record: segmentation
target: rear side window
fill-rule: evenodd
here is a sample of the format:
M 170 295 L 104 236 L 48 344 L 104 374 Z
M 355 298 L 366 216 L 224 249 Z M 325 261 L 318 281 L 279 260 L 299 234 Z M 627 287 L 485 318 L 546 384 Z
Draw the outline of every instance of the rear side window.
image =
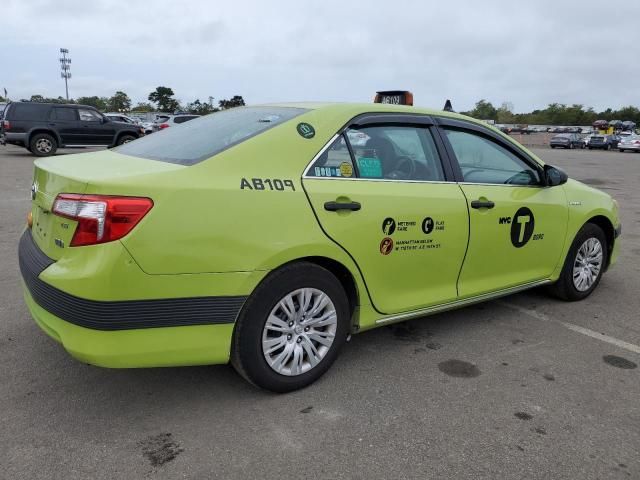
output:
M 77 121 L 76 110 L 71 108 L 54 108 L 53 111 L 52 118 L 61 121 Z
M 49 111 L 50 107 L 49 105 L 22 103 L 14 103 L 8 114 L 10 115 L 9 119 L 14 120 L 44 120 L 48 111 Z
M 122 154 L 184 165 L 192 165 L 211 157 L 250 138 L 306 112 L 306 109 L 286 107 L 238 107 L 197 118 L 187 122 L 179 128 L 169 128 L 113 149 Z

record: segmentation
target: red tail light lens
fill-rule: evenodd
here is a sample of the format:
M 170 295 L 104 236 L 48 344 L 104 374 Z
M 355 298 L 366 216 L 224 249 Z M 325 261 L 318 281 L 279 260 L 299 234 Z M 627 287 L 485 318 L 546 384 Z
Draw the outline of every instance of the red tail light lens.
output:
M 77 221 L 78 225 L 69 246 L 80 246 L 91 245 L 109 242 L 120 239 L 129 233 L 149 211 L 153 206 L 152 199 L 140 197 L 124 197 L 99 195 L 60 194 L 56 197 L 52 210 L 54 214 Z
M 4 120 L 3 122 L 2 120 L 2 125 L 5 131 L 6 131 L 10 130 L 11 126 L 10 122 L 6 120 Z
M 165 123 L 163 123 L 159 125 L 160 130 L 161 129 L 164 129 L 169 127 L 169 124 Z

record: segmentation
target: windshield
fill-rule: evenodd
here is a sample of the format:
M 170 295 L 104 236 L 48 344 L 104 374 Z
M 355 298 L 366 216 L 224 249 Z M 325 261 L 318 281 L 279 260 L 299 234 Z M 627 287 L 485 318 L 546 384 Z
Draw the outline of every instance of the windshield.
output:
M 306 109 L 286 107 L 237 107 L 197 118 L 120 146 L 113 150 L 122 154 L 184 165 L 192 165 L 209 158 L 256 135 L 306 112 Z

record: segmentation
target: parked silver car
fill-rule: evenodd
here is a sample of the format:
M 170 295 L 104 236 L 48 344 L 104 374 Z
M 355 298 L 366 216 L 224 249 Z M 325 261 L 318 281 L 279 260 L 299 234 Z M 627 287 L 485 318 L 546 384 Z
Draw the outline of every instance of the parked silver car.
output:
M 630 151 L 631 152 L 640 152 L 640 136 L 636 135 L 628 135 L 622 137 L 618 144 L 618 148 L 620 152 Z

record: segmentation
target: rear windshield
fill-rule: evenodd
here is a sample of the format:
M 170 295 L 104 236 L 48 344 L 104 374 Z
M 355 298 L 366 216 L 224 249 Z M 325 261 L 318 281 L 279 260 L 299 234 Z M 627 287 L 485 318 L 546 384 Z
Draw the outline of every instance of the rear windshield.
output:
M 238 107 L 197 118 L 174 127 L 168 128 L 113 149 L 122 154 L 184 165 L 193 165 L 242 142 L 266 130 L 291 119 L 307 111 L 306 109 L 283 107 Z

